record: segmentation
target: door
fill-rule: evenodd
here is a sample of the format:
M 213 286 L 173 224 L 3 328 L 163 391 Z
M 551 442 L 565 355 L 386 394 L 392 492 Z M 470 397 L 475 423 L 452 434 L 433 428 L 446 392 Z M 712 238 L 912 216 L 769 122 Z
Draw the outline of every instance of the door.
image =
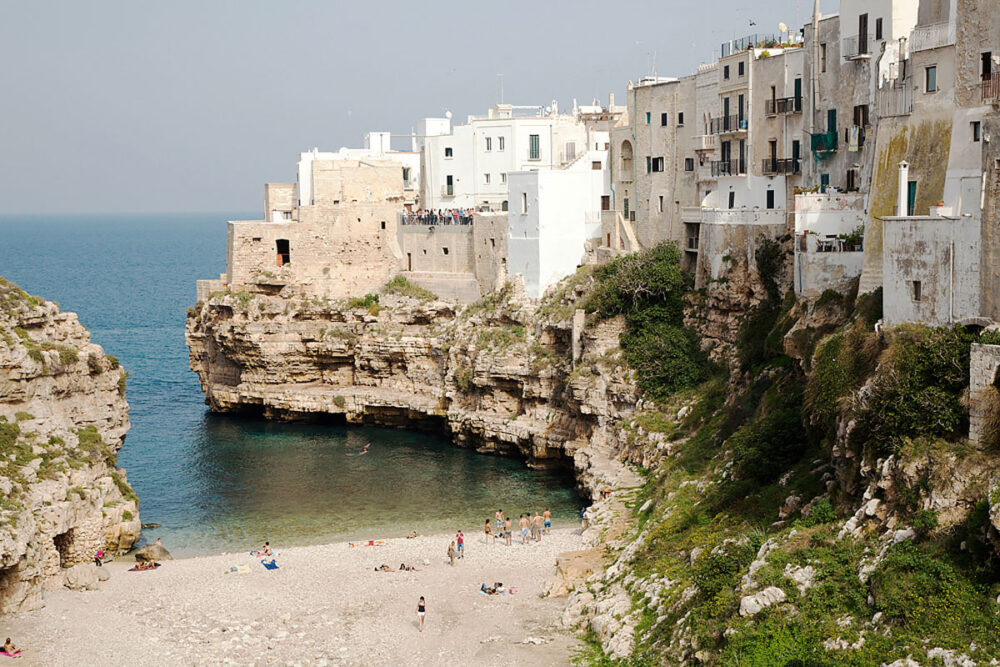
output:
M 794 82 L 794 108 L 796 112 L 801 111 L 802 85 L 802 78 L 796 78 Z
M 627 197 L 623 199 L 624 217 L 627 221 L 629 217 L 629 200 Z
M 800 151 L 801 151 L 800 142 L 799 140 L 793 140 L 792 145 L 792 165 L 793 173 L 798 173 L 799 169 Z
M 869 52 L 868 47 L 868 13 L 859 15 L 858 54 L 866 54 Z
M 822 193 L 826 193 L 830 181 L 829 174 L 821 174 L 821 181 L 820 190 Z
M 915 213 L 915 205 L 917 190 L 917 181 L 908 181 L 907 204 L 907 215 L 912 217 Z
M 745 140 L 741 139 L 739 143 L 739 174 L 745 173 L 745 159 L 746 155 L 745 144 Z
M 726 131 L 730 130 L 730 98 L 726 97 L 723 101 L 723 130 Z
M 743 129 L 744 113 L 744 106 L 745 98 L 743 94 L 738 95 L 738 113 L 739 129 Z
M 981 58 L 982 80 L 987 81 L 991 79 L 992 73 L 992 52 L 983 52 Z
M 837 109 L 828 109 L 828 122 L 827 133 L 837 133 Z

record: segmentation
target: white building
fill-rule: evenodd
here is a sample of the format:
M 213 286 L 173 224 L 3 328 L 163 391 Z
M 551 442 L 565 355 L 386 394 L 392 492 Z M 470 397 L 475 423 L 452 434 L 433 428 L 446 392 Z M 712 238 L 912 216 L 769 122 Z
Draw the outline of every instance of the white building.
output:
M 421 143 L 423 150 L 423 187 L 422 208 L 429 209 L 473 208 L 503 211 L 508 200 L 508 174 L 519 171 L 555 169 L 569 165 L 601 139 L 589 130 L 579 114 L 559 114 L 555 102 L 549 107 L 518 107 L 502 104 L 495 105 L 485 117 L 469 116 L 467 124 L 455 126 L 449 134 L 435 135 L 441 128 L 440 118 L 421 121 Z
M 601 238 L 601 209 L 610 207 L 610 183 L 606 150 L 589 150 L 568 169 L 558 170 L 513 172 L 509 174 L 510 203 L 508 214 L 507 256 L 509 273 L 522 275 L 527 294 L 539 299 L 548 287 L 574 272 L 581 263 L 588 240 Z
M 298 206 L 313 205 L 312 183 L 313 179 L 312 169 L 314 160 L 346 160 L 355 161 L 369 159 L 391 160 L 399 163 L 402 169 L 404 189 L 404 203 L 408 208 L 418 205 L 421 179 L 420 172 L 421 160 L 419 152 L 413 152 L 393 150 L 390 145 L 391 133 L 382 131 L 365 133 L 363 148 L 351 148 L 343 147 L 335 152 L 322 152 L 315 148 L 311 151 L 301 153 L 297 167 L 298 183 Z

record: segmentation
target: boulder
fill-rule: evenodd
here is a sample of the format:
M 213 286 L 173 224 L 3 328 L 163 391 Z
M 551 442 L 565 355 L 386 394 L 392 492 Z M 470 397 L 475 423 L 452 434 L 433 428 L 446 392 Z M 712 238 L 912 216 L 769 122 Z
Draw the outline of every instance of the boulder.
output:
M 108 581 L 110 578 L 110 573 L 107 568 L 103 567 L 99 567 L 101 568 L 96 568 L 97 574 L 97 579 L 100 581 Z
M 97 590 L 98 586 L 98 581 L 97 566 L 92 563 L 81 563 L 66 569 L 63 574 L 65 587 L 75 590 Z
M 786 595 L 782 589 L 772 586 L 754 595 L 749 595 L 742 598 L 740 602 L 739 612 L 740 616 L 746 617 L 755 615 L 765 608 L 777 603 L 785 600 Z
M 173 559 L 168 550 L 160 544 L 150 544 L 138 549 L 135 553 L 135 557 L 137 561 L 154 561 L 171 560 Z

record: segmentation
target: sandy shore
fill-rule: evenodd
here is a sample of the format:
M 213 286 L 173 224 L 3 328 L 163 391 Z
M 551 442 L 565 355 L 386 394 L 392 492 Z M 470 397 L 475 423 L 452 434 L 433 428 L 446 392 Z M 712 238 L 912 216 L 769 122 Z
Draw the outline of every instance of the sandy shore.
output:
M 452 535 L 390 540 L 388 546 L 352 548 L 345 543 L 281 549 L 278 571 L 267 571 L 248 552 L 168 561 L 158 571 L 133 573 L 126 562 L 108 564 L 111 577 L 98 591 L 75 592 L 64 589 L 48 592 L 44 609 L 0 618 L 0 632 L 28 651 L 13 665 L 131 664 L 136 665 L 282 664 L 293 665 L 559 665 L 568 663 L 575 638 L 555 626 L 566 600 L 539 597 L 547 580 L 554 574 L 556 555 L 580 548 L 578 531 L 565 527 L 556 529 L 539 544 L 485 545 L 480 531 L 467 530 L 466 558 L 449 567 L 445 553 Z M 515 595 L 489 598 L 478 592 L 480 584 L 498 581 L 518 589 Z M 417 632 L 416 603 L 421 594 L 427 599 L 426 630 Z M 376 572 L 373 568 L 384 563 L 397 568 L 402 561 L 420 567 L 420 572 Z M 223 574 L 229 567 L 249 564 L 250 574 Z

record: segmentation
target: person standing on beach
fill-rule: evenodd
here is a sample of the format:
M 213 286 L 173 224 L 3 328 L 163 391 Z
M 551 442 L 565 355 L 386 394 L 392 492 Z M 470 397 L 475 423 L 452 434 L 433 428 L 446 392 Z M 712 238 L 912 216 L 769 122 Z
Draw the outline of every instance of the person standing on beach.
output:
M 464 536 L 463 531 L 459 530 L 456 536 L 457 552 L 457 558 L 464 558 Z
M 522 544 L 526 544 L 528 541 L 528 520 L 523 513 L 520 517 L 519 524 L 521 530 Z
M 496 530 L 496 534 L 502 536 L 502 533 L 504 525 L 504 515 L 502 509 L 498 509 L 495 515 Z
M 484 527 L 485 535 L 485 540 L 486 544 L 490 544 L 493 539 L 493 537 L 490 520 L 486 519 Z
M 549 508 L 546 508 L 543 514 L 543 526 L 545 534 L 549 534 L 551 529 L 551 512 Z
M 449 546 L 447 550 L 447 555 L 449 559 L 451 566 L 454 566 L 457 551 L 456 550 L 456 545 L 455 541 L 452 541 Z
M 509 517 L 505 519 L 504 530 L 503 534 L 505 543 L 507 546 L 511 546 L 512 542 L 511 534 L 512 522 Z
M 540 515 L 536 511 L 534 516 L 531 522 L 531 530 L 533 539 L 537 542 L 541 540 L 541 526 L 542 520 Z
M 419 631 L 422 632 L 424 628 L 425 617 L 426 609 L 425 600 L 424 596 L 420 596 L 417 609 L 417 613 L 419 620 Z

